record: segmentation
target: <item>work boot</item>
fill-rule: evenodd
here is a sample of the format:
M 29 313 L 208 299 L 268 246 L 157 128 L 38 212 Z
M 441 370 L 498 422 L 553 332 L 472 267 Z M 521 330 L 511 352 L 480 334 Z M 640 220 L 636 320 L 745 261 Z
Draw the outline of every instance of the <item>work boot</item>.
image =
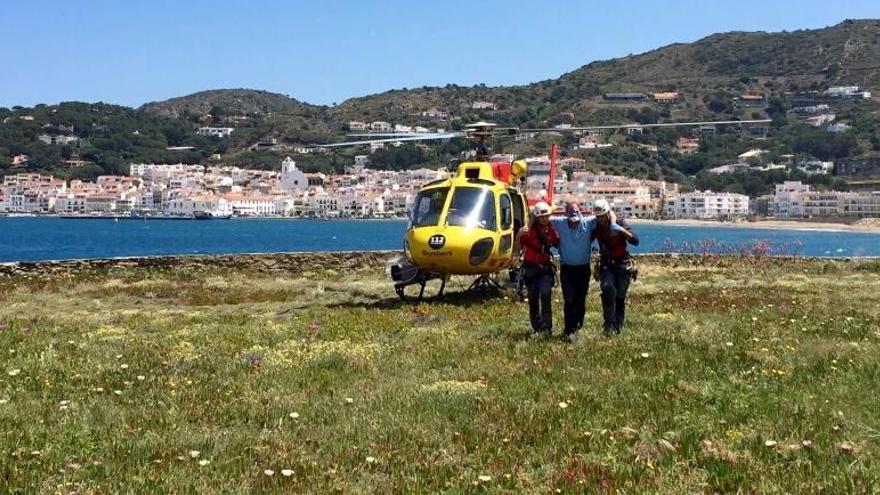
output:
M 563 339 L 566 343 L 571 344 L 575 343 L 577 339 L 577 332 L 572 332 L 570 333 L 565 333 L 563 337 Z
M 603 335 L 606 337 L 611 337 L 616 334 L 612 326 L 606 326 L 603 330 Z

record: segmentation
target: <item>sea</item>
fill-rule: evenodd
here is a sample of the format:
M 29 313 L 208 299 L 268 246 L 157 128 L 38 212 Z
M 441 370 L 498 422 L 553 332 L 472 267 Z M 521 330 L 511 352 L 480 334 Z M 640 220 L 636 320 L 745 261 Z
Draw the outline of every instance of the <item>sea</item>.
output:
M 54 217 L 0 217 L 0 262 L 61 260 L 148 256 L 330 251 L 398 250 L 402 248 L 402 240 L 407 224 L 404 220 L 326 220 L 270 219 L 193 220 L 69 219 Z M 715 254 L 755 253 L 781 255 L 833 257 L 880 257 L 880 233 L 834 232 L 807 230 L 773 229 L 721 226 L 672 226 L 653 224 L 635 224 L 635 228 L 641 239 L 640 245 L 631 249 L 636 253 L 668 253 L 673 252 Z

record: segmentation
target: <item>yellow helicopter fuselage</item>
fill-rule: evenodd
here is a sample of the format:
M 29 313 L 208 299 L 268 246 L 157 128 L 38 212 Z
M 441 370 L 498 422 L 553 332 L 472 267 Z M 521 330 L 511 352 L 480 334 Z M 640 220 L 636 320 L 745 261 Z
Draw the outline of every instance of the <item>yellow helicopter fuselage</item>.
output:
M 414 203 L 410 225 L 405 236 L 405 253 L 410 260 L 424 270 L 443 275 L 476 275 L 493 273 L 512 266 L 517 262 L 516 234 L 528 221 L 528 207 L 525 195 L 516 187 L 516 182 L 526 171 L 526 163 L 518 161 L 511 164 L 493 164 L 486 162 L 463 162 L 454 177 L 428 183 L 422 187 Z

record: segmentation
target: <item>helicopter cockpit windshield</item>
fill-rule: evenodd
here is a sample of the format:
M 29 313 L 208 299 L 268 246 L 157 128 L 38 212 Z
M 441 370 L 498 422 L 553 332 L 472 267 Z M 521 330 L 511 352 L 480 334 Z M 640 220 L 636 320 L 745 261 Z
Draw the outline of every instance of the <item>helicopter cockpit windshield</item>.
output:
M 495 200 L 493 192 L 485 188 L 467 187 L 457 187 L 454 191 L 447 215 L 446 225 L 476 228 L 480 228 L 495 231 L 496 227 Z
M 412 216 L 412 227 L 433 226 L 437 226 L 439 222 L 446 200 L 450 187 L 445 187 L 421 191 L 414 202 Z

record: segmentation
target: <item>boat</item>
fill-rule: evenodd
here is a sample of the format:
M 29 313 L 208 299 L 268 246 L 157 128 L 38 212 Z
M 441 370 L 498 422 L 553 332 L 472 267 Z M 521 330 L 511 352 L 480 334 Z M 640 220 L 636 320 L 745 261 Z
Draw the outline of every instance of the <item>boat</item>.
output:
M 227 214 L 220 214 L 215 212 L 207 211 L 195 211 L 193 214 L 193 218 L 197 220 L 203 220 L 226 219 L 226 220 L 231 219 L 232 215 L 231 213 Z

